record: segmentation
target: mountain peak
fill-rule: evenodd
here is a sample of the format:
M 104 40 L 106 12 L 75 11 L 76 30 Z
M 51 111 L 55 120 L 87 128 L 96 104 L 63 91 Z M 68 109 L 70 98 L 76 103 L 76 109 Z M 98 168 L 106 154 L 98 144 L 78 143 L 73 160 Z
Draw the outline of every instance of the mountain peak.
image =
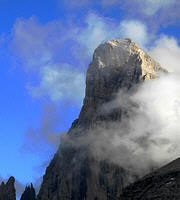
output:
M 162 69 L 160 65 L 149 56 L 146 52 L 141 49 L 139 45 L 132 40 L 128 38 L 124 38 L 126 39 L 118 39 L 110 40 L 98 46 L 94 53 L 93 60 L 92 62 L 96 63 L 95 67 L 100 68 L 108 68 L 106 67 L 120 68 L 124 67 L 129 68 L 125 70 L 127 70 L 134 66 L 130 65 L 126 65 L 124 64 L 128 63 L 131 58 L 134 57 L 134 61 L 138 62 L 139 61 L 141 62 L 139 66 L 141 69 L 141 78 L 147 79 L 156 78 L 157 76 L 157 72 L 161 69 Z
M 9 181 L 5 184 L 8 185 L 14 185 L 15 181 L 15 179 L 12 175 L 8 180 Z
M 114 197 L 118 197 L 124 187 L 129 183 L 131 176 L 130 172 L 122 166 L 105 159 L 98 159 L 94 154 L 90 152 L 90 149 L 94 147 L 88 137 L 95 137 L 95 140 L 102 140 L 96 137 L 100 133 L 98 127 L 105 124 L 108 126 L 109 122 L 120 122 L 125 115 L 127 116 L 128 111 L 119 106 L 117 109 L 114 109 L 109 112 L 101 112 L 101 108 L 112 101 L 119 90 L 135 92 L 137 87 L 144 81 L 150 79 L 158 77 L 159 73 L 165 70 L 135 43 L 129 39 L 118 39 L 108 41 L 101 45 L 95 50 L 92 61 L 89 65 L 86 78 L 86 92 L 82 108 L 78 119 L 74 121 L 66 137 L 61 140 L 61 144 L 58 150 L 46 171 L 37 200 L 56 200 L 60 199 L 83 200 L 96 200 L 101 199 L 105 200 L 114 199 Z M 102 148 L 106 148 L 104 144 Z
M 118 92 L 121 89 L 125 89 L 129 90 L 138 84 L 146 80 L 157 78 L 161 72 L 168 72 L 161 67 L 159 63 L 152 58 L 144 51 L 131 39 L 126 38 L 124 39 L 117 39 L 108 41 L 98 46 L 95 51 L 93 57 L 92 61 L 89 66 L 87 71 L 86 82 L 86 93 L 82 110 L 79 117 L 79 122 L 82 124 L 86 124 L 93 120 L 97 119 L 95 115 L 97 113 L 97 109 L 104 103 L 108 101 L 112 100 L 114 94 Z

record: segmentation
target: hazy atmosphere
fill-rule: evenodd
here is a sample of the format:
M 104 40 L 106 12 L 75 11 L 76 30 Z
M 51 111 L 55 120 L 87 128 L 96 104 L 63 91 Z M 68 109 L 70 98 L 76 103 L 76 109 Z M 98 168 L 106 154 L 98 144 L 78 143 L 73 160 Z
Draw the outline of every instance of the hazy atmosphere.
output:
M 109 110 L 101 109 L 106 112 L 117 107 L 128 107 L 132 102 L 138 105 L 134 110 L 136 117 L 128 118 L 128 130 L 126 135 L 122 135 L 124 124 L 111 124 L 109 130 L 104 130 L 102 126 L 98 128 L 98 140 L 91 135 L 88 141 L 93 154 L 102 159 L 106 158 L 118 164 L 121 159 L 121 165 L 125 165 L 131 168 L 135 164 L 137 173 L 144 173 L 154 167 L 160 166 L 180 156 L 180 136 L 179 132 L 180 126 L 180 24 L 180 0 L 102 0 L 98 1 L 90 0 L 26 0 L 0 0 L 0 72 L 1 76 L 0 83 L 1 96 L 0 101 L 1 108 L 0 113 L 0 156 L 1 160 L 0 171 L 0 180 L 6 180 L 11 176 L 16 177 L 16 186 L 18 198 L 26 185 L 32 182 L 37 191 L 41 183 L 42 177 L 60 142 L 60 136 L 66 133 L 74 120 L 78 117 L 85 93 L 85 81 L 87 68 L 92 59 L 95 48 L 106 41 L 121 38 L 130 38 L 140 45 L 140 47 L 162 65 L 169 73 L 160 75 L 158 79 L 147 82 L 138 89 L 137 93 L 128 93 L 121 91 L 116 94 L 115 100 L 105 105 Z M 105 134 L 109 131 L 114 134 Z M 105 152 L 103 146 L 107 147 Z

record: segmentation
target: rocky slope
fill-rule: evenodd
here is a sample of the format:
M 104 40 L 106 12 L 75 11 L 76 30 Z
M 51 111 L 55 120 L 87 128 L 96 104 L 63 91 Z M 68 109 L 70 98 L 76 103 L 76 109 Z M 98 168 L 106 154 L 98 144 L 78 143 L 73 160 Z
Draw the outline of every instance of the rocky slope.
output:
M 123 194 L 121 195 L 120 200 L 147 200 L 151 199 L 158 200 L 179 200 L 180 198 L 180 158 L 172 162 L 161 168 L 155 172 L 149 175 L 148 175 L 129 186 L 123 190 Z
M 16 200 L 16 193 L 14 185 L 15 181 L 14 177 L 10 177 L 6 184 L 3 182 L 1 183 L 0 188 L 0 200 Z
M 114 163 L 110 162 L 106 159 L 98 159 L 89 151 L 91 144 L 87 139 L 93 134 L 98 136 L 98 131 L 97 127 L 102 126 L 106 127 L 109 122 L 121 122 L 123 116 L 128 117 L 128 111 L 120 107 L 112 110 L 111 112 L 102 112 L 101 108 L 106 103 L 111 101 L 115 98 L 115 94 L 120 90 L 135 91 L 139 84 L 146 80 L 152 79 L 158 77 L 159 72 L 165 72 L 157 62 L 156 62 L 135 43 L 129 39 L 119 39 L 117 40 L 108 41 L 98 47 L 94 52 L 93 59 L 88 68 L 86 82 L 86 92 L 82 109 L 79 115 L 79 118 L 74 121 L 66 137 L 62 138 L 60 147 L 48 167 L 44 176 L 40 191 L 37 198 L 39 200 L 85 200 L 110 200 L 117 199 L 120 195 L 123 189 L 129 182 L 130 174 L 126 169 Z

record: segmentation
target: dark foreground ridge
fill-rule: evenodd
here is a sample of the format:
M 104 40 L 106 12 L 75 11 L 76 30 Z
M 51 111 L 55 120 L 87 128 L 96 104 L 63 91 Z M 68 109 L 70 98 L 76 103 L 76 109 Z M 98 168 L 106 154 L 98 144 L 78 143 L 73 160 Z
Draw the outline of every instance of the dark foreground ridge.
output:
M 178 159 L 172 162 L 161 168 L 155 172 L 149 175 L 148 175 L 141 179 L 124 189 L 122 194 L 120 198 L 120 200 L 132 200 L 130 199 L 137 200 L 147 200 L 151 199 L 160 200 L 176 200 L 180 199 L 180 158 L 178 158 Z
M 123 189 L 121 194 L 120 197 L 116 197 L 112 196 L 108 199 L 115 200 L 153 200 L 179 200 L 180 194 L 180 158 L 179 158 L 166 165 L 152 173 L 144 177 L 132 184 L 131 184 Z M 15 200 L 14 178 L 12 176 L 7 183 L 2 182 L 0 186 L 0 200 Z M 36 200 L 35 190 L 34 189 L 32 185 L 25 188 L 25 191 L 22 195 L 20 200 Z M 63 200 L 67 199 L 69 198 L 60 198 Z

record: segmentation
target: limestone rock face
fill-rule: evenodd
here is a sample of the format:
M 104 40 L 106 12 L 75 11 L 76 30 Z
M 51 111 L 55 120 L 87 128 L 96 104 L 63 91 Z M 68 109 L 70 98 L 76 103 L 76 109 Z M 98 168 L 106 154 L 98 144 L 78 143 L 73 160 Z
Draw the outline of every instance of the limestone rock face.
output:
M 15 181 L 14 177 L 10 177 L 6 184 L 3 182 L 1 183 L 0 188 L 0 200 L 16 200 L 16 193 L 14 185 Z
M 82 137 L 85 142 L 89 130 L 101 123 L 105 123 L 111 121 L 121 121 L 122 115 L 127 113 L 120 108 L 106 115 L 99 112 L 99 109 L 103 104 L 113 100 L 115 94 L 120 90 L 130 90 L 137 87 L 144 81 L 150 79 L 158 77 L 158 74 L 166 71 L 136 44 L 136 43 L 129 39 L 119 39 L 117 40 L 108 41 L 98 47 L 94 52 L 93 59 L 88 68 L 86 82 L 86 92 L 82 109 L 78 119 L 74 121 L 67 135 L 69 140 L 61 140 L 61 144 L 58 150 L 47 169 L 43 179 L 40 191 L 37 198 L 39 200 L 94 200 L 110 200 L 117 199 L 121 193 L 122 189 L 129 183 L 127 170 L 106 160 L 97 160 L 88 152 L 88 142 L 83 145 L 79 145 L 78 137 Z
M 36 200 L 36 195 L 35 190 L 32 184 L 30 185 L 32 186 L 26 186 L 25 190 L 22 195 L 20 200 Z
M 119 39 L 117 40 L 107 41 L 106 43 L 102 44 L 95 50 L 92 61 L 89 66 L 87 73 L 86 84 L 86 93 L 83 106 L 78 120 L 79 124 L 84 124 L 86 127 L 92 123 L 92 122 L 97 120 L 97 113 L 98 107 L 104 103 L 110 101 L 115 93 L 120 89 L 129 89 L 136 85 L 136 84 L 149 79 L 157 78 L 159 73 L 167 71 L 162 69 L 160 65 L 155 61 L 134 42 L 130 39 Z

